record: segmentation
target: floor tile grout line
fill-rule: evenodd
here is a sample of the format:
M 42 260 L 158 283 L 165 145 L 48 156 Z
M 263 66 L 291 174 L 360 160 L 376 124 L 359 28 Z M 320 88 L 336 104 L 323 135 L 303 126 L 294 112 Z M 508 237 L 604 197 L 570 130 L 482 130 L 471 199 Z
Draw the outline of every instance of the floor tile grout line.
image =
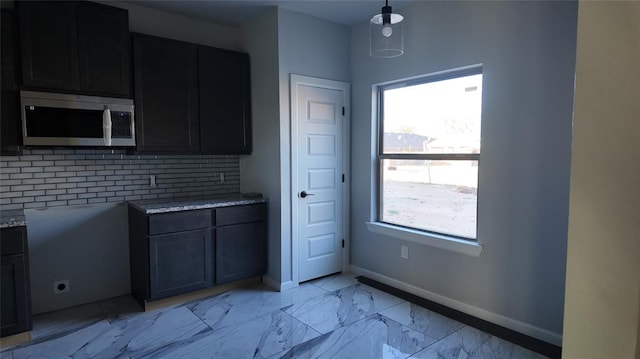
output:
M 468 327 L 468 325 L 463 325 L 462 327 L 455 331 L 445 336 L 438 340 L 438 339 L 431 337 L 429 338 L 436 339 L 436 341 L 429 345 L 419 350 L 407 357 L 407 359 L 411 358 L 417 354 L 443 341 L 453 335 L 459 332 L 466 327 Z M 428 336 L 425 332 L 424 335 Z

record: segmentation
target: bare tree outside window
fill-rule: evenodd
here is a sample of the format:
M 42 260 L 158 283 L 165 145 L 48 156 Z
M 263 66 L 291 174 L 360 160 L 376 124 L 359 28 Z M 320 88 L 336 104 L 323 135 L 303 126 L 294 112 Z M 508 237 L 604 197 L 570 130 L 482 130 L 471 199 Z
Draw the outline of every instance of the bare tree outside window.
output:
M 398 83 L 379 87 L 379 148 L 378 161 L 380 169 L 379 180 L 379 220 L 390 224 L 472 240 L 477 238 L 478 171 L 480 158 L 482 85 L 481 67 L 440 76 L 427 77 L 406 83 Z

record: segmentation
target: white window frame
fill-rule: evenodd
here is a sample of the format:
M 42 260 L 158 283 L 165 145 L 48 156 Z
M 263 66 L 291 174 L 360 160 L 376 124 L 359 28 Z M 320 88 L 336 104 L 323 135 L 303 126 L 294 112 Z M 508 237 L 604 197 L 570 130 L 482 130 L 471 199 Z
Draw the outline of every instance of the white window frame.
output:
M 375 210 L 374 219 L 366 224 L 369 231 L 389 237 L 429 246 L 477 257 L 481 254 L 482 247 L 477 239 L 471 239 L 388 223 L 381 221 L 380 210 L 382 206 L 382 164 L 385 159 L 445 160 L 474 160 L 480 162 L 480 154 L 383 154 L 383 145 L 384 130 L 383 123 L 383 91 L 395 88 L 399 88 L 474 75 L 483 73 L 480 65 L 438 73 L 405 80 L 381 84 L 374 86 L 375 95 L 374 99 L 375 103 L 373 107 L 378 112 L 374 114 L 376 119 L 376 143 L 374 156 L 377 169 L 374 174 L 375 192 L 372 196 Z

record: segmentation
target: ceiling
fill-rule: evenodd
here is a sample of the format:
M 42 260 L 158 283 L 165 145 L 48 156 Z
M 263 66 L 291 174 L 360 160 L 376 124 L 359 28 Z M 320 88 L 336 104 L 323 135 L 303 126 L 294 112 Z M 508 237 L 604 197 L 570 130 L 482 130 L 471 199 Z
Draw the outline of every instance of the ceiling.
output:
M 384 0 L 136 0 L 130 0 L 129 3 L 133 3 L 139 6 L 154 8 L 232 27 L 236 27 L 271 8 L 277 6 L 293 11 L 302 13 L 348 26 L 367 21 L 374 15 L 380 12 L 381 8 L 384 4 Z M 410 4 L 422 0 L 391 0 L 390 4 L 395 12 Z

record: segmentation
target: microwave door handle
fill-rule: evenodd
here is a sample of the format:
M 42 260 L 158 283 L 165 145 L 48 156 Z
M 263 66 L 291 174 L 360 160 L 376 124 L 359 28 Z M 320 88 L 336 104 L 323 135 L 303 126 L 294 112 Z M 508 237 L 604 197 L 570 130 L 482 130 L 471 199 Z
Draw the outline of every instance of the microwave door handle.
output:
M 107 146 L 111 146 L 112 125 L 111 120 L 111 114 L 109 109 L 108 106 L 104 106 L 103 117 L 103 135 L 104 145 Z
M 130 119 L 131 119 L 130 124 L 131 133 L 131 137 L 135 140 L 135 123 L 134 116 L 134 112 L 132 109 Z

